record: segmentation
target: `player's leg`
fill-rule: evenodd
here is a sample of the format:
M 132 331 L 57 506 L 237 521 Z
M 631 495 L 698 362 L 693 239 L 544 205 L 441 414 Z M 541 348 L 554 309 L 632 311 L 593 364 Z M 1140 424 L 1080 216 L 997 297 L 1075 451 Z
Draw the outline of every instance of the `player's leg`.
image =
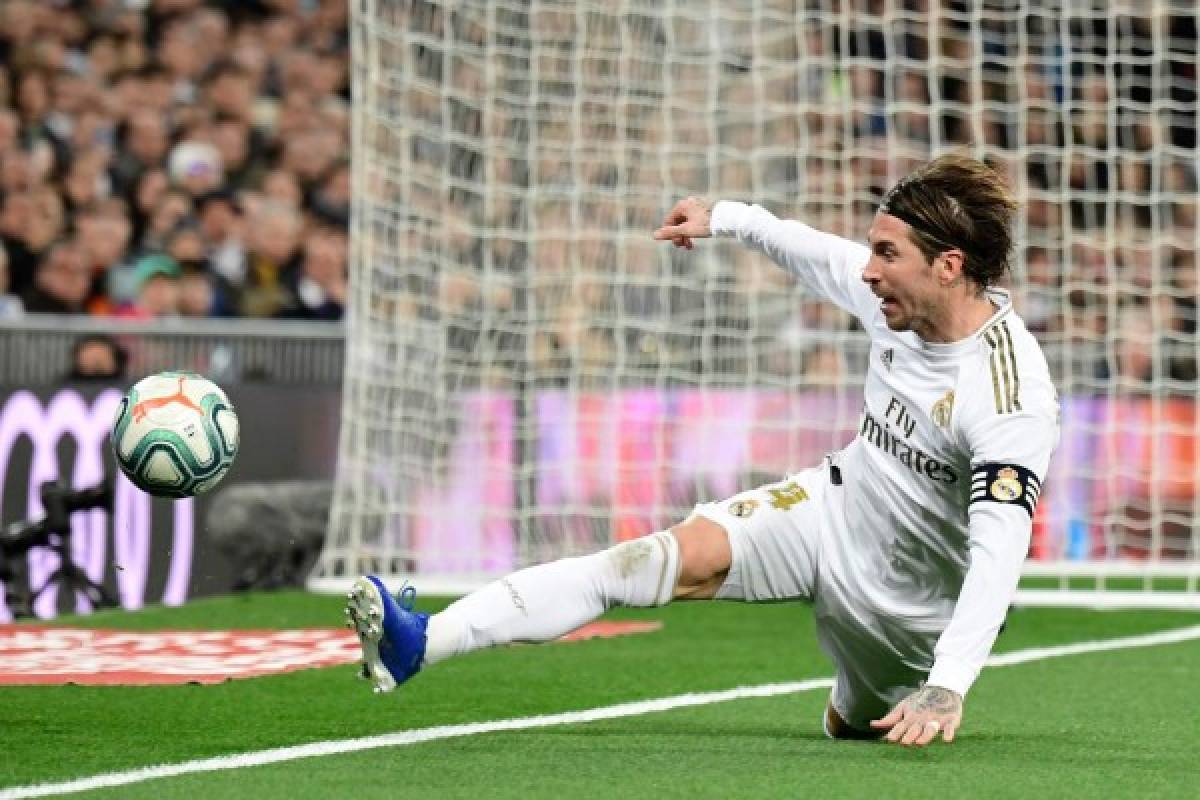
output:
M 680 570 L 673 590 L 673 600 L 697 600 L 714 598 L 728 576 L 732 560 L 732 552 L 729 533 L 725 527 L 704 516 L 694 515 L 686 521 L 670 529 L 679 549 Z
M 931 633 L 899 636 L 873 623 L 873 614 L 854 603 L 845 603 L 828 584 L 822 584 L 816 606 L 817 632 L 822 648 L 836 666 L 837 676 L 823 719 L 825 733 L 833 739 L 879 739 L 882 733 L 871 728 L 870 722 L 883 716 L 897 703 L 920 687 L 927 674 L 936 635 Z
M 649 607 L 663 605 L 675 597 L 678 580 L 690 581 L 704 569 L 722 569 L 719 554 L 708 553 L 699 545 L 700 541 L 721 543 L 711 530 L 689 537 L 689 529 L 717 527 L 703 520 L 684 522 L 676 530 L 679 537 L 664 531 L 623 543 L 591 555 L 563 559 L 520 570 L 467 595 L 433 616 L 413 612 L 390 597 L 380 579 L 370 576 L 358 579 L 348 597 L 347 613 L 362 642 L 365 676 L 372 679 L 378 691 L 388 691 L 426 665 L 482 648 L 514 642 L 541 642 L 554 640 L 603 614 L 613 606 Z M 681 548 L 680 538 L 689 543 Z
M 719 503 L 700 504 L 690 518 L 668 530 L 624 543 L 589 556 L 565 559 L 521 570 L 459 600 L 430 620 L 425 664 L 456 655 L 507 642 L 541 642 L 553 640 L 598 617 L 613 606 L 654 607 L 676 600 L 721 598 L 751 600 L 810 598 L 816 564 L 816 528 L 824 471 L 813 470 L 779 483 L 758 488 Z
M 869 664 L 865 670 L 859 669 L 859 665 L 841 664 L 838 669 L 835 685 L 827 702 L 823 720 L 824 731 L 831 739 L 872 740 L 881 738 L 886 732 L 873 729 L 869 722 L 882 718 L 898 703 L 920 687 L 928 670 L 909 670 L 893 660 L 892 656 L 882 656 L 886 660 Z
M 878 740 L 884 733 L 873 729 L 861 730 L 849 724 L 837 709 L 834 700 L 835 691 L 827 702 L 822 720 L 824 733 L 828 737 L 834 739 L 857 740 Z
M 698 505 L 691 520 L 704 519 L 711 525 L 694 529 L 702 535 L 714 529 L 728 533 L 721 539 L 728 548 L 720 562 L 707 564 L 698 559 L 689 559 L 699 567 L 689 584 L 681 581 L 677 592 L 682 595 L 754 602 L 796 599 L 813 600 L 829 487 L 828 470 L 820 467 L 794 474 L 779 482 L 762 486 L 724 501 Z M 701 552 L 714 553 L 715 547 L 701 547 Z
M 810 596 L 814 559 L 809 537 L 795 533 L 807 507 L 795 508 L 810 497 L 795 481 L 755 489 L 723 503 L 702 504 L 691 518 L 675 527 L 586 556 L 564 559 L 520 570 L 467 595 L 431 617 L 407 611 L 390 598 L 377 578 L 360 578 L 351 594 L 348 612 L 362 640 L 367 673 L 381 690 L 388 690 L 427 664 L 497 644 L 551 641 L 592 620 L 614 606 L 649 607 L 664 605 L 674 599 L 704 599 L 716 597 L 755 600 Z M 728 578 L 735 571 L 739 578 L 731 585 Z M 788 550 L 802 549 L 799 559 Z
M 707 520 L 689 520 L 672 529 L 622 543 L 591 555 L 555 561 L 520 570 L 458 600 L 430 620 L 426 664 L 475 650 L 504 643 L 552 641 L 592 620 L 614 606 L 655 607 L 704 589 L 709 575 L 728 569 L 728 544 L 724 545 L 726 563 L 721 564 L 722 531 Z

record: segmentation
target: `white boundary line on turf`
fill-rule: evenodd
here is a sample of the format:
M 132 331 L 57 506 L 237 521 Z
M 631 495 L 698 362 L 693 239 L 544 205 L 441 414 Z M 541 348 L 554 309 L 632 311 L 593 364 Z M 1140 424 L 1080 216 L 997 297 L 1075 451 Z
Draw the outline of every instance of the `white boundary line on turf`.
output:
M 425 728 L 346 740 L 327 741 L 104 774 L 63 782 L 0 789 L 0 800 L 21 800 L 62 795 L 139 783 L 159 778 L 260 766 L 301 759 L 421 743 L 429 741 L 497 732 L 532 729 L 634 716 L 750 698 L 772 697 L 831 687 L 834 681 L 825 679 L 742 687 L 722 691 L 686 694 L 577 711 L 546 715 Z M 991 657 L 986 664 L 993 667 L 1016 665 L 1065 656 L 1168 644 L 1200 639 L 1200 625 L 1148 634 L 1016 651 Z

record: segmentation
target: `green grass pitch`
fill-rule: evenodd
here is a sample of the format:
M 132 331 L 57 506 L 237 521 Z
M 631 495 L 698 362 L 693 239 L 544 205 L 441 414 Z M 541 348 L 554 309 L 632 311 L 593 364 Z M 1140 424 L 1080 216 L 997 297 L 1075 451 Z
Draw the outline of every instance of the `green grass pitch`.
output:
M 224 771 L 165 778 L 67 796 L 93 798 L 420 798 L 623 798 L 1164 797 L 1195 797 L 1200 780 L 1200 641 L 1066 657 L 986 670 L 969 696 L 959 741 L 915 751 L 881 743 L 829 742 L 819 731 L 826 690 L 724 703 L 590 723 L 470 736 Z M 556 713 L 686 693 L 830 676 L 830 666 L 816 648 L 811 611 L 800 604 L 700 603 L 614 612 L 609 618 L 661 620 L 664 628 L 655 633 L 577 643 L 500 648 L 436 665 L 390 695 L 375 696 L 349 666 L 205 686 L 0 688 L 0 798 L 7 789 L 188 760 L 436 726 Z M 102 613 L 63 621 L 75 625 L 136 629 L 336 626 L 340 621 L 341 598 L 286 592 L 200 600 L 181 608 Z M 1039 609 L 1014 611 L 996 652 L 1138 634 L 1200 623 L 1200 615 L 1181 612 L 1102 612 Z

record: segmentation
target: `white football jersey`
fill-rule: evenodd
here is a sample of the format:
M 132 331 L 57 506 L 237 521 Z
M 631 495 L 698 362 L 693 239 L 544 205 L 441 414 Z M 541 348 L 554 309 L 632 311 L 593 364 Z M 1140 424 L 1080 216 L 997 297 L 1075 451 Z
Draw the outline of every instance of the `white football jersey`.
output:
M 1043 354 L 1003 290 L 988 290 L 997 311 L 975 335 L 951 344 L 929 344 L 911 332 L 894 332 L 886 326 L 879 300 L 861 278 L 871 252 L 864 246 L 793 221 L 782 221 L 760 207 L 722 201 L 712 211 L 712 230 L 760 249 L 816 293 L 855 315 L 872 341 L 859 436 L 835 457 L 845 493 L 845 530 L 829 538 L 822 565 L 868 626 L 921 635 L 940 634 L 929 682 L 965 693 L 988 655 L 1013 595 L 1029 542 L 1032 517 L 1052 453 L 1058 442 L 1058 401 Z

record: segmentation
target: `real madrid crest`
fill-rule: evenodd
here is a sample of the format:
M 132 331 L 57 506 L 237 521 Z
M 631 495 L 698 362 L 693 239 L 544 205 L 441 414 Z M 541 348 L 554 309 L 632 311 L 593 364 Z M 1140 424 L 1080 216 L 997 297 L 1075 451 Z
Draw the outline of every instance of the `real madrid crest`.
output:
M 951 419 L 955 397 L 955 391 L 951 390 L 933 405 L 931 412 L 931 418 L 935 425 L 943 428 L 948 427 Z
M 990 485 L 990 492 L 993 498 L 1002 502 L 1012 502 L 1018 500 L 1023 494 L 1023 489 L 1018 472 L 1010 467 L 998 469 L 996 480 Z
M 729 513 L 736 517 L 742 518 L 746 518 L 752 515 L 758 506 L 758 502 L 754 499 L 749 498 L 738 500 L 731 503 L 728 508 Z

